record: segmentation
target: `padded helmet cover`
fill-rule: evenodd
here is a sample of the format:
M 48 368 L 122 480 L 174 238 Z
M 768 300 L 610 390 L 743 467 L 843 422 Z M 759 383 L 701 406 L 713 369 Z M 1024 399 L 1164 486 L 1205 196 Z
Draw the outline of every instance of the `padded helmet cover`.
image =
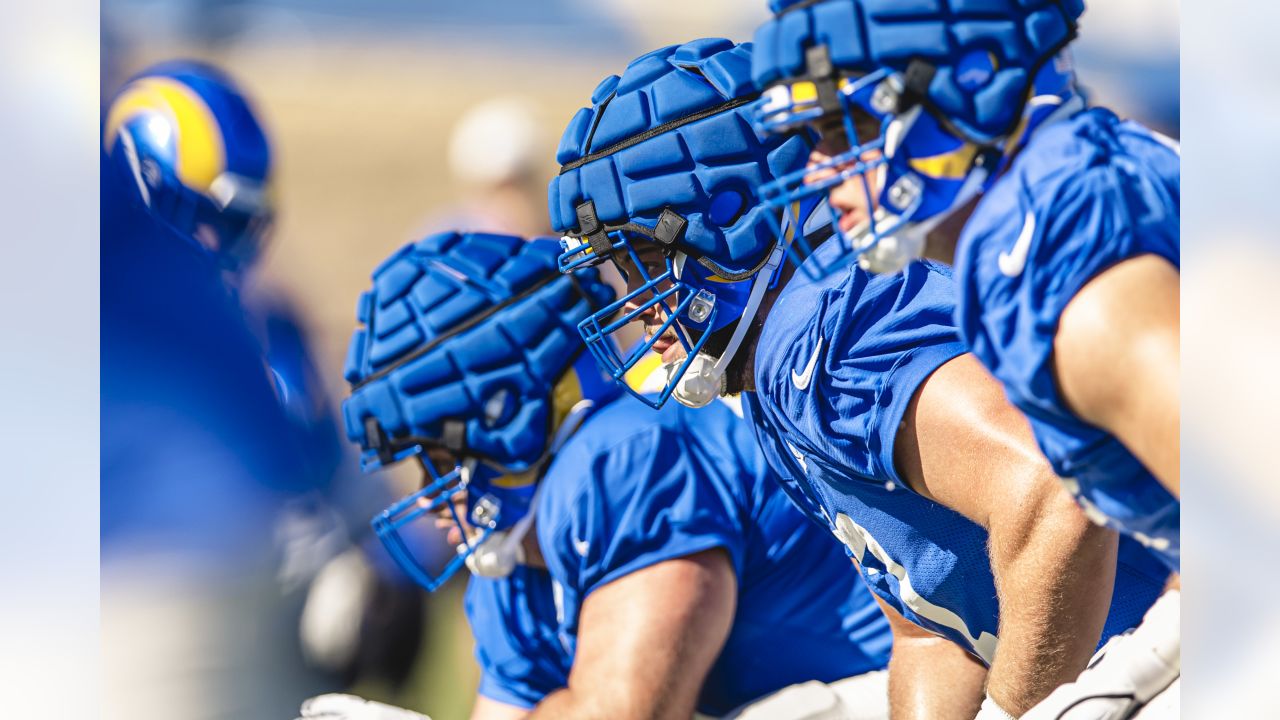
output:
M 529 241 L 506 235 L 442 233 L 403 247 L 374 271 L 372 288 L 359 299 L 358 318 L 363 325 L 351 337 L 344 375 L 354 390 L 343 406 L 347 437 L 367 450 L 378 447 L 379 438 L 369 437 L 371 419 L 393 445 L 436 444 L 473 456 L 514 472 L 525 470 L 544 457 L 556 428 L 552 428 L 552 389 L 584 350 L 576 325 L 615 296 L 594 270 L 563 277 L 556 269 L 558 242 L 546 238 Z M 448 437 L 461 428 L 461 437 Z
M 813 46 L 826 45 L 834 69 L 848 75 L 861 75 L 885 68 L 904 73 L 913 60 L 927 61 L 935 70 L 923 99 L 927 106 L 956 125 L 974 140 L 988 143 L 1010 133 L 1018 122 L 1036 69 L 1074 38 L 1076 22 L 1085 9 L 1082 0 L 809 0 L 771 0 L 770 6 L 777 16 L 756 30 L 752 76 L 759 88 L 806 75 L 806 52 Z
M 756 188 L 803 165 L 810 149 L 805 138 L 759 137 L 752 128 L 747 104 L 757 96 L 751 77 L 751 44 L 737 45 L 726 39 L 702 39 L 653 51 L 631 62 L 621 76 L 606 77 L 593 92 L 590 107 L 579 110 L 566 127 L 556 156 L 563 170 L 549 185 L 549 208 L 553 229 L 564 234 L 582 235 L 576 208 L 590 200 L 606 231 L 631 223 L 654 229 L 664 208 L 679 215 L 688 223 L 673 245 L 723 277 L 741 276 L 758 269 L 777 239 L 777 221 L 769 209 L 759 203 Z

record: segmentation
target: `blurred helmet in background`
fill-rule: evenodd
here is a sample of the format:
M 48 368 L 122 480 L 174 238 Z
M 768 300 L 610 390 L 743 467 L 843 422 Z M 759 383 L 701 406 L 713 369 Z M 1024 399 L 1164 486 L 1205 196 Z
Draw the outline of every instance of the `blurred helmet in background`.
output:
M 496 185 L 522 181 L 530 175 L 540 162 L 546 162 L 541 126 L 532 107 L 525 101 L 516 97 L 498 97 L 483 102 L 471 108 L 458 119 L 450 136 L 448 148 L 448 162 L 453 175 L 464 182 L 481 186 Z
M 129 192 L 155 215 L 216 260 L 219 265 L 230 270 L 243 269 L 256 259 L 273 223 L 274 211 L 270 180 L 271 163 L 268 139 L 246 98 L 230 78 L 212 66 L 192 61 L 170 61 L 153 66 L 127 81 L 105 112 L 103 140 L 109 168 L 122 174 Z

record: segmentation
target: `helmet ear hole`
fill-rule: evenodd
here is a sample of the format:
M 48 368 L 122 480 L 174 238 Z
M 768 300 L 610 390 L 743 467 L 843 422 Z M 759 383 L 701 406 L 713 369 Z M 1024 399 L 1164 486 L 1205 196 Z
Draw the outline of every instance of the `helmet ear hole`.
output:
M 722 227 L 728 227 L 734 224 L 744 213 L 748 206 L 749 195 L 740 187 L 720 187 L 711 192 L 708 207 L 708 219 L 715 225 Z
M 518 401 L 517 394 L 507 387 L 500 385 L 492 391 L 483 406 L 483 416 L 485 428 L 491 429 L 505 425 L 513 419 L 516 413 Z

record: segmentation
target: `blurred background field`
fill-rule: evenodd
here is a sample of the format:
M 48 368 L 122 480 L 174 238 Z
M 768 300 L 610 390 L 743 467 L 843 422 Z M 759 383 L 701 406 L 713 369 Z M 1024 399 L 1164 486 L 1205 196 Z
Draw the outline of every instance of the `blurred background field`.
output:
M 250 282 L 290 296 L 311 331 L 318 365 L 334 405 L 346 394 L 341 371 L 357 298 L 374 266 L 398 246 L 460 221 L 469 224 L 458 229 L 547 233 L 543 188 L 555 171 L 554 152 L 560 130 L 605 75 L 619 72 L 630 58 L 655 47 L 711 34 L 744 41 L 766 14 L 765 0 L 466 0 L 256 0 L 102 0 L 103 102 L 129 75 L 158 60 L 181 57 L 207 60 L 227 70 L 248 92 L 272 139 L 280 216 L 274 238 Z M 1146 121 L 1174 137 L 1178 135 L 1178 5 L 1168 0 L 1107 0 L 1090 6 L 1076 58 L 1094 100 Z M 468 632 L 461 610 L 461 582 L 454 582 L 427 610 L 429 644 L 403 693 L 365 683 L 355 691 L 413 707 L 440 720 L 465 718 L 477 679 Z M 450 138 L 461 115 L 496 97 L 526 109 L 536 160 L 516 185 L 497 190 L 450 163 Z M 479 144 L 459 152 L 479 165 L 498 150 Z M 358 473 L 353 456 L 343 460 L 343 473 Z M 254 613 L 250 602 L 239 612 Z

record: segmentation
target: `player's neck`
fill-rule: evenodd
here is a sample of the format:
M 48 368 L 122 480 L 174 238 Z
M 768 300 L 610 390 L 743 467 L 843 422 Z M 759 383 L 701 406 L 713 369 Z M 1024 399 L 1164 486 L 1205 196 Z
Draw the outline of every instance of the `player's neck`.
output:
M 950 264 L 954 262 L 955 253 L 959 238 L 965 225 L 972 215 L 983 195 L 979 194 L 952 213 L 929 232 L 926 239 L 924 257 L 930 259 Z
M 547 566 L 539 544 L 536 529 L 536 519 L 533 525 L 522 539 L 522 548 L 524 552 L 524 559 L 523 564 L 527 566 L 545 570 Z

